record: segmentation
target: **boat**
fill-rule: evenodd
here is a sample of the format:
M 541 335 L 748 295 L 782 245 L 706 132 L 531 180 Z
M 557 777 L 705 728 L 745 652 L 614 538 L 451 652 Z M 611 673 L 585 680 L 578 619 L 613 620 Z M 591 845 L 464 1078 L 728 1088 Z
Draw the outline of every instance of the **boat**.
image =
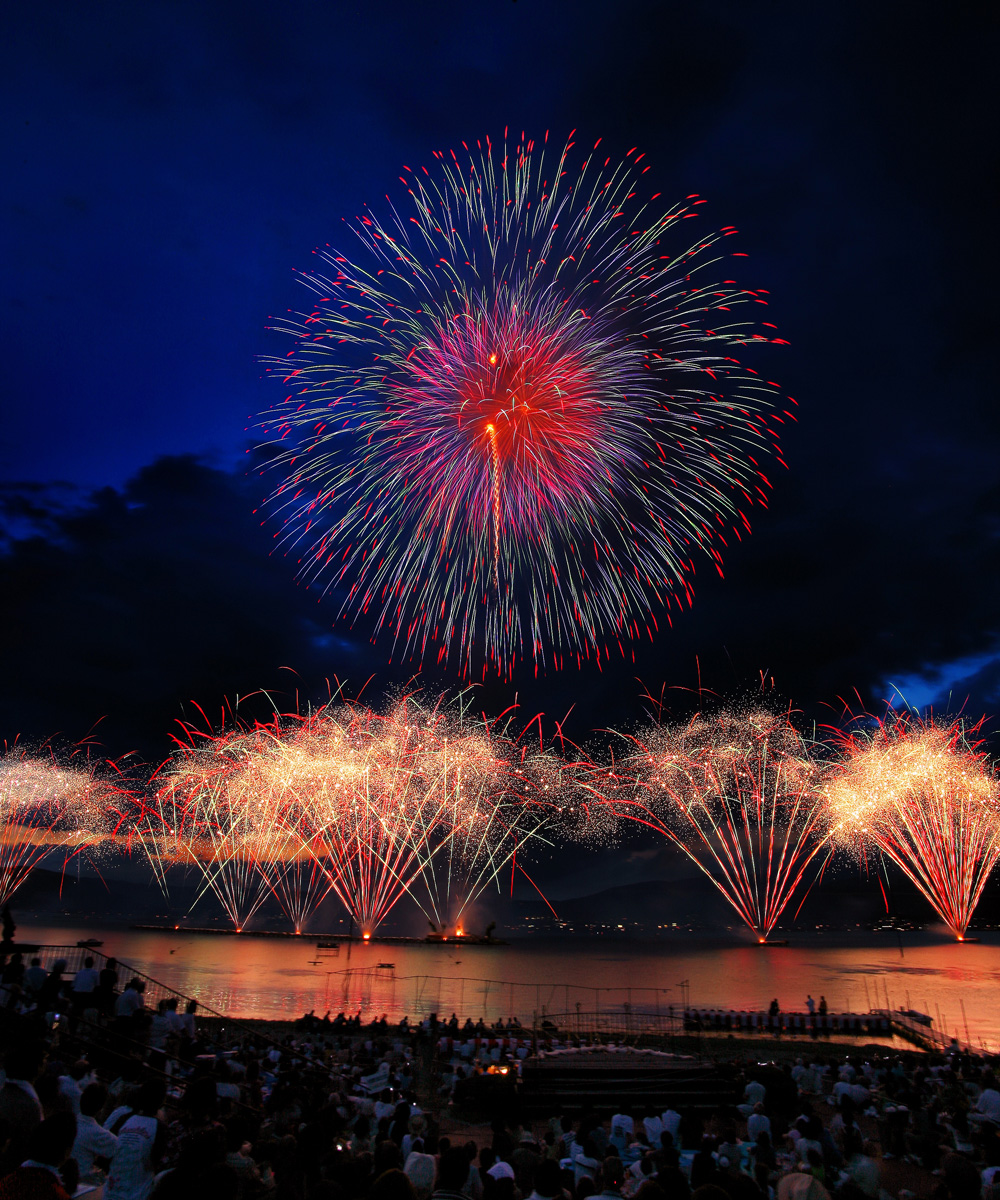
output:
M 316 944 L 317 949 L 339 949 L 339 943 L 335 941 L 318 941 Z
M 376 964 L 377 969 L 386 969 L 395 970 L 395 963 L 391 962 L 380 962 Z
M 104 944 L 102 940 L 94 938 L 89 938 L 87 939 L 77 941 L 76 945 L 80 948 L 94 948 L 102 946 Z

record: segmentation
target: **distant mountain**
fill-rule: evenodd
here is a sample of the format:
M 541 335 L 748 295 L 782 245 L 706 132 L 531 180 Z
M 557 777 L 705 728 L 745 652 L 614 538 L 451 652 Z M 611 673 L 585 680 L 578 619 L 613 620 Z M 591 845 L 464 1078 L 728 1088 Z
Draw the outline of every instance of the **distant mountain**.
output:
M 658 927 L 692 927 L 710 931 L 739 926 L 739 917 L 710 881 L 699 874 L 688 878 L 627 883 L 551 903 L 557 918 L 541 898 L 511 900 L 510 896 L 487 889 L 465 915 L 465 927 L 471 931 L 483 930 L 490 921 L 497 921 L 498 933 L 519 934 L 552 928 L 556 919 L 581 932 L 589 928 L 625 926 L 624 932 L 656 933 Z M 184 921 L 188 925 L 226 925 L 226 920 L 211 897 L 204 898 L 191 916 L 186 915 L 197 893 L 193 885 L 173 885 L 168 903 L 152 879 L 131 879 L 110 871 L 104 879 L 83 873 L 36 870 L 16 894 L 10 906 L 16 921 L 91 921 L 108 924 Z M 834 872 L 828 871 L 797 910 L 802 896 L 795 897 L 778 924 L 782 927 L 814 928 L 818 925 L 841 928 L 872 924 L 886 919 L 886 903 L 874 872 L 867 878 L 855 867 L 843 866 Z M 902 920 L 931 923 L 937 920 L 924 898 L 894 869 L 887 890 L 889 915 Z M 381 932 L 420 937 L 428 932 L 427 920 L 405 899 L 392 910 Z M 308 923 L 312 931 L 343 932 L 349 923 L 337 898 L 329 896 Z M 1000 874 L 996 872 L 976 912 L 980 921 L 1000 922 Z M 276 902 L 268 899 L 252 921 L 256 928 L 286 929 L 287 922 Z

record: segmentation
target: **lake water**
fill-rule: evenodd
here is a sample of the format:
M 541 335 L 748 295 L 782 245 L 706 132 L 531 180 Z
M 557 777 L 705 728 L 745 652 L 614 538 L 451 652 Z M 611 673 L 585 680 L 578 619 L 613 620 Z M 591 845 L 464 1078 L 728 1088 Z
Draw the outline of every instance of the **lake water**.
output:
M 301 939 L 26 924 L 19 926 L 17 940 L 66 945 L 88 937 L 103 938 L 102 951 L 232 1017 L 294 1018 L 309 1010 L 361 1011 L 364 1019 L 380 1016 L 418 1018 L 431 1012 L 494 1019 L 512 1015 L 529 1024 L 534 1014 L 608 1013 L 629 1003 L 634 1011 L 665 1013 L 670 1005 L 763 1010 L 775 996 L 785 1011 L 804 1011 L 806 994 L 826 997 L 831 1013 L 887 1006 L 916 1008 L 935 1018 L 935 1025 L 965 1041 L 966 1024 L 972 1042 L 1000 1050 L 1000 933 L 985 933 L 979 943 L 957 944 L 934 932 L 843 935 L 793 934 L 791 946 L 759 948 L 748 942 L 685 934 L 654 942 L 578 937 L 516 941 L 507 946 L 452 946 L 415 943 L 342 943 L 338 953 L 317 949 L 315 937 Z

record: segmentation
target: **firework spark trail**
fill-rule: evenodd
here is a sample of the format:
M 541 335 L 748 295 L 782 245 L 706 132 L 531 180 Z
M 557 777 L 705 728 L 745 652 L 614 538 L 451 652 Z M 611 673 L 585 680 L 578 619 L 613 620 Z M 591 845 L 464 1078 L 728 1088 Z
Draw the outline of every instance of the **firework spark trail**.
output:
M 649 733 L 632 739 L 633 747 L 620 764 L 607 796 L 618 816 L 656 831 L 680 849 L 706 874 L 762 942 L 767 939 L 786 906 L 805 881 L 810 867 L 829 846 L 821 797 L 815 787 L 815 770 L 803 740 L 786 718 L 760 711 L 742 715 L 724 712 L 713 720 L 699 715 L 683 726 L 656 725 Z
M 236 929 L 241 931 L 270 893 L 282 900 L 295 885 L 297 872 L 288 862 L 299 851 L 279 796 L 256 780 L 257 771 L 278 739 L 275 727 L 258 725 L 248 729 L 238 728 L 215 737 L 203 736 L 181 745 L 173 762 L 163 771 L 161 785 L 146 816 L 140 841 L 154 865 L 158 880 L 165 889 L 169 867 L 176 864 L 195 871 L 200 881 L 191 908 L 208 892 L 214 894 Z
M 990 874 L 1000 859 L 1000 792 L 997 779 L 981 745 L 974 740 L 983 722 L 968 727 L 960 718 L 945 722 L 891 710 L 882 721 L 871 717 L 836 736 L 841 758 L 832 769 L 826 788 L 836 838 L 862 849 L 869 843 L 895 862 L 961 941 Z
M 542 798 L 550 787 L 533 758 L 528 769 L 504 731 L 470 720 L 459 704 L 426 706 L 411 695 L 393 705 L 384 716 L 358 706 L 345 706 L 313 715 L 296 737 L 300 745 L 320 746 L 326 737 L 351 743 L 364 762 L 349 773 L 353 780 L 339 797 L 331 797 L 328 770 L 303 788 L 317 816 L 312 851 L 363 931 L 372 932 L 399 899 L 407 893 L 435 928 L 456 925 L 469 904 L 491 883 L 495 883 L 518 844 L 542 839 L 542 829 L 556 809 Z
M 191 736 L 159 775 L 159 787 L 137 825 L 136 840 L 149 856 L 162 887 L 173 866 L 195 871 L 200 881 L 195 903 L 211 891 L 239 930 L 243 928 L 270 893 L 275 895 L 299 932 L 314 906 L 332 889 L 365 934 L 371 934 L 403 895 L 411 897 L 435 928 L 456 923 L 471 902 L 526 850 L 545 843 L 545 828 L 557 821 L 560 762 L 556 755 L 517 744 L 504 725 L 472 719 L 463 703 L 427 705 L 410 695 L 379 713 L 365 706 L 338 701 L 315 711 L 221 734 Z
M 703 202 L 695 196 L 667 211 L 638 195 L 647 167 L 634 149 L 616 167 L 593 147 L 577 170 L 572 138 L 555 157 L 544 142 L 479 143 L 464 156 L 438 154 L 434 171 L 404 169 L 409 206 L 384 221 L 367 212 L 358 222 L 359 262 L 331 246 L 318 251 L 323 265 L 302 278 L 317 297 L 312 311 L 274 323 L 297 341 L 289 355 L 266 360 L 289 393 L 261 423 L 284 479 L 270 497 L 280 545 L 297 557 L 301 578 L 340 595 L 342 614 L 370 613 L 404 656 L 452 659 L 470 675 L 481 661 L 507 674 L 523 658 L 541 668 L 608 657 L 658 628 L 656 610 L 691 602 L 696 557 L 705 553 L 721 573 L 721 547 L 750 531 L 749 508 L 767 503 L 766 461 L 780 459 L 775 428 L 795 418 L 776 386 L 733 357 L 734 347 L 781 340 L 732 314 L 742 304 L 766 305 L 764 293 L 710 278 L 727 256 L 720 248 L 733 226 L 688 241 L 682 224 Z
M 459 708 L 458 714 L 438 711 L 439 735 L 432 755 L 423 764 L 428 810 L 421 877 L 435 928 L 459 928 L 468 909 L 490 884 L 497 885 L 508 866 L 515 869 L 517 856 L 550 844 L 549 837 L 560 823 L 561 760 L 541 747 L 532 752 L 526 739 L 511 739 L 505 723 L 472 722 Z
M 123 818 L 121 797 L 125 792 L 110 780 L 99 777 L 84 753 L 76 751 L 69 756 L 71 765 L 63 766 L 54 755 L 13 750 L 0 757 L 0 906 L 6 904 L 35 868 L 51 855 L 61 853 L 63 866 L 75 855 L 117 838 Z

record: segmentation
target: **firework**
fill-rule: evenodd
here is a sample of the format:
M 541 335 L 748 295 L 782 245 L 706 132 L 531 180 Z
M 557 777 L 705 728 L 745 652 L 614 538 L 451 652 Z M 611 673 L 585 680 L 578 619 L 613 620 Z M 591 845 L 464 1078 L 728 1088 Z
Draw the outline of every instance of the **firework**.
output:
M 308 874 L 300 869 L 301 840 L 285 796 L 271 785 L 266 766 L 280 744 L 280 728 L 258 724 L 250 728 L 239 727 L 216 736 L 192 736 L 188 743 L 181 744 L 173 762 L 161 772 L 160 786 L 141 820 L 139 838 L 152 863 L 157 880 L 166 892 L 168 869 L 177 865 L 195 872 L 198 883 L 192 907 L 209 891 L 216 897 L 238 932 L 243 929 L 270 894 L 276 895 L 298 930 L 314 900 Z
M 868 719 L 837 737 L 842 756 L 833 768 L 826 790 L 836 838 L 863 851 L 869 845 L 878 849 L 904 872 L 961 941 L 989 876 L 1000 857 L 1000 795 L 993 770 L 975 736 L 982 723 L 968 728 L 960 718 L 945 722 L 891 710 L 883 720 Z
M 160 775 L 160 786 L 144 812 L 136 833 L 165 892 L 170 869 L 194 870 L 199 883 L 196 900 L 213 893 L 237 929 L 243 929 L 270 894 L 277 898 L 299 933 L 312 909 L 330 890 L 339 897 L 363 934 L 371 935 L 403 895 L 415 902 L 435 929 L 456 928 L 471 902 L 506 872 L 525 875 L 525 853 L 545 842 L 545 830 L 559 821 L 562 766 L 556 756 L 510 737 L 505 726 L 471 718 L 462 703 L 426 705 L 410 695 L 377 712 L 363 705 L 334 702 L 314 712 L 214 735 L 191 736 Z
M 51 754 L 13 750 L 0 757 L 0 906 L 6 904 L 35 868 L 51 855 L 61 853 L 63 864 L 79 852 L 115 837 L 122 814 L 112 797 L 119 789 L 96 776 L 95 770 L 83 754 L 71 755 L 71 766 L 63 765 Z
M 816 786 L 816 771 L 803 739 L 786 717 L 759 710 L 743 714 L 724 712 L 713 719 L 699 715 L 682 725 L 657 724 L 647 733 L 631 740 L 631 748 L 619 765 L 609 798 L 619 816 L 662 834 L 706 874 L 763 943 L 797 890 L 806 882 L 811 865 L 829 848 L 824 808 Z
M 516 856 L 544 839 L 544 829 L 558 813 L 550 790 L 558 773 L 553 756 L 529 752 L 498 724 L 472 719 L 462 702 L 427 705 L 411 695 L 388 706 L 381 714 L 361 705 L 332 705 L 301 722 L 286 743 L 280 770 L 314 831 L 306 846 L 363 932 L 371 934 L 404 894 L 415 902 L 435 929 L 457 928 L 468 905 L 491 884 L 498 885 L 502 870 L 525 871 Z
M 342 614 L 368 613 L 404 656 L 454 661 L 467 673 L 534 659 L 536 669 L 607 657 L 657 628 L 657 613 L 692 600 L 696 559 L 707 554 L 721 574 L 721 545 L 750 531 L 748 510 L 768 497 L 763 464 L 777 453 L 774 426 L 792 417 L 774 385 L 732 356 L 735 346 L 778 340 L 732 311 L 765 298 L 724 277 L 722 242 L 732 227 L 691 239 L 682 232 L 702 201 L 695 196 L 668 210 L 644 194 L 645 156 L 630 151 L 622 165 L 570 142 L 554 155 L 545 141 L 464 146 L 464 156 L 438 154 L 434 170 L 406 171 L 407 206 L 384 221 L 366 213 L 355 228 L 362 246 L 357 259 L 329 246 L 318 252 L 324 266 L 302 277 L 317 298 L 311 311 L 274 324 L 297 340 L 288 356 L 267 360 L 289 393 L 262 422 L 284 480 L 270 496 L 280 544 L 297 558 L 302 579 L 339 595 Z

